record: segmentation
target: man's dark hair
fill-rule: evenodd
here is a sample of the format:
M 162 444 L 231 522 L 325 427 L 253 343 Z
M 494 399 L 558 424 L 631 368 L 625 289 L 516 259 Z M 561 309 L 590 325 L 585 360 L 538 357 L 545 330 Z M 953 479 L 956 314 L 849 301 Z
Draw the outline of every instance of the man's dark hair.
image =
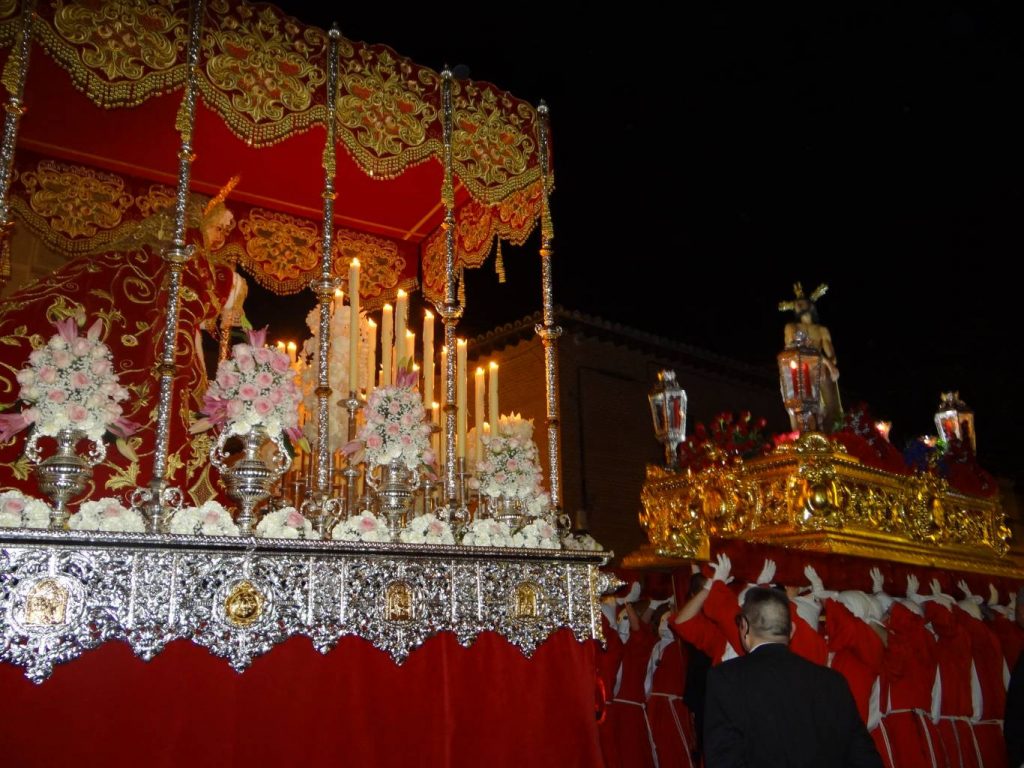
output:
M 746 620 L 752 633 L 763 639 L 789 641 L 792 629 L 788 597 L 782 592 L 775 589 L 759 587 L 751 587 L 746 593 L 742 609 L 742 615 Z

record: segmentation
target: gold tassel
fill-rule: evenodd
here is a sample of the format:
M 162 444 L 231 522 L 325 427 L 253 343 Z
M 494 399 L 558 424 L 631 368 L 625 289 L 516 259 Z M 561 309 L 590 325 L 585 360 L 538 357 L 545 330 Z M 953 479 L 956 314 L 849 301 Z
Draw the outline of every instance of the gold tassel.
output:
M 458 296 L 458 300 L 463 309 L 466 305 L 465 271 L 464 264 L 460 269 Z
M 496 243 L 496 248 L 495 267 L 499 284 L 504 284 L 506 281 L 506 275 L 503 261 L 503 257 L 500 238 L 497 234 L 495 237 Z

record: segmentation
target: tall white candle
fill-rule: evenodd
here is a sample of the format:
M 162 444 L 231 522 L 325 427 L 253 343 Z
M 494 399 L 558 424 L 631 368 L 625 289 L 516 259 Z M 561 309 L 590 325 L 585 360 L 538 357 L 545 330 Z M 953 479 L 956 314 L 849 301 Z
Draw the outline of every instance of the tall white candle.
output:
M 479 462 L 482 458 L 482 445 L 483 427 L 485 407 L 485 371 L 483 367 L 477 367 L 475 373 L 474 408 L 474 428 L 476 436 L 474 461 Z
M 404 352 L 403 356 L 410 364 L 414 364 L 415 352 L 415 333 L 409 330 L 406 330 L 404 340 Z
M 400 366 L 402 360 L 405 356 L 405 337 L 407 325 L 408 303 L 408 295 L 404 290 L 398 289 L 395 311 L 394 358 L 395 370 L 393 374 L 393 380 L 397 375 L 397 370 Z
M 489 365 L 488 398 L 488 420 L 494 430 L 497 431 L 500 416 L 498 394 L 498 373 L 499 367 L 497 363 L 492 361 Z
M 297 348 L 297 344 L 293 341 L 289 341 L 287 344 L 287 350 L 290 361 L 293 366 L 296 364 Z
M 383 308 L 382 313 L 381 342 L 381 355 L 382 369 L 380 387 L 389 386 L 392 382 L 392 358 L 394 337 L 393 336 L 393 309 L 391 305 L 386 303 Z
M 440 404 L 435 401 L 431 403 L 431 415 L 432 423 L 438 426 L 439 430 L 432 435 L 432 444 L 435 454 L 438 458 L 438 469 L 443 468 L 445 461 L 446 445 L 444 436 L 443 417 L 440 411 Z
M 456 377 L 457 411 L 457 458 L 465 458 L 467 425 L 467 348 L 465 339 L 458 339 L 457 344 L 457 364 Z
M 424 403 L 433 403 L 434 389 L 434 317 L 430 310 L 425 310 L 422 341 L 423 349 L 423 357 Z
M 367 381 L 366 392 L 368 397 L 370 391 L 374 388 L 376 381 L 376 355 L 377 333 L 377 325 L 372 319 L 368 319 L 369 335 L 368 343 L 366 352 L 367 360 Z
M 348 285 L 350 305 L 349 336 L 349 390 L 353 393 L 358 392 L 359 386 L 359 308 L 360 304 L 359 291 L 359 282 L 360 264 L 358 259 L 353 258 L 350 264 Z

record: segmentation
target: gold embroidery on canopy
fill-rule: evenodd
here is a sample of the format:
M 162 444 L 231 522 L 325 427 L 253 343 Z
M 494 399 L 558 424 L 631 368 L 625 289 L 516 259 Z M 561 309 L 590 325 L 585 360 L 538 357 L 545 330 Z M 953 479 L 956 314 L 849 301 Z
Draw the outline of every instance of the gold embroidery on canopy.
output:
M 172 89 L 182 83 L 185 75 L 184 52 L 188 31 L 188 2 L 180 0 L 109 0 L 105 2 L 73 3 L 56 0 L 47 7 L 41 6 L 36 31 L 44 48 L 57 63 L 71 74 L 73 83 L 96 103 L 106 107 L 137 105 L 149 97 Z
M 399 255 L 397 245 L 393 242 L 362 233 L 340 228 L 335 232 L 333 273 L 339 276 L 347 276 L 349 265 L 354 257 L 360 260 L 360 293 L 364 308 L 369 310 L 382 306 L 384 302 L 393 298 L 399 287 L 399 282 L 406 265 L 406 259 Z
M 320 246 L 317 227 L 309 221 L 288 215 L 254 207 L 245 219 L 240 222 L 239 229 L 246 238 L 246 253 L 242 261 L 243 265 L 252 272 L 259 282 L 273 289 L 275 285 L 295 280 L 315 269 L 319 261 Z
M 78 166 L 71 166 L 45 160 L 40 162 L 35 170 L 22 173 L 20 180 L 28 194 L 31 209 L 40 216 L 48 220 L 50 228 L 71 237 L 95 235 L 100 229 L 109 230 L 120 224 L 124 213 L 133 203 L 132 196 L 125 193 L 125 180 L 117 175 L 98 172 Z
M 204 96 L 217 110 L 236 134 L 256 145 L 273 143 L 323 120 L 323 106 L 313 109 L 319 89 L 324 85 L 327 37 L 323 31 L 302 24 L 269 5 L 256 6 L 245 3 L 212 2 L 208 8 L 207 22 L 202 38 L 205 78 L 199 82 Z

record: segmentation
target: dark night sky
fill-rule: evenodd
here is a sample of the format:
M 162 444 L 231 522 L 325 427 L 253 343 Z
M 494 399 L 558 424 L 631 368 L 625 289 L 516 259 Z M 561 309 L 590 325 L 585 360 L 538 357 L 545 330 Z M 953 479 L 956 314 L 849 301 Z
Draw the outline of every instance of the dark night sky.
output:
M 347 38 L 387 44 L 425 66 L 466 65 L 472 78 L 490 81 L 533 103 L 545 98 L 551 108 L 555 159 L 556 301 L 568 307 L 766 366 L 773 366 L 786 318 L 775 309 L 799 279 L 808 291 L 822 281 L 831 288 L 818 307 L 836 345 L 845 398 L 868 400 L 878 415 L 893 419 L 896 443 L 932 429 L 931 418 L 940 390 L 957 389 L 976 410 L 980 460 L 993 471 L 1022 479 L 1017 359 L 1021 347 L 1017 263 L 1022 251 L 1021 212 L 1024 207 L 1024 41 L 1020 36 L 1024 6 L 993 2 L 974 12 L 941 2 L 873 11 L 852 3 L 796 10 L 717 3 L 676 6 L 671 21 L 640 5 L 632 17 L 595 14 L 594 6 L 560 7 L 549 19 L 510 5 L 503 20 L 436 10 L 398 18 L 381 6 L 316 9 L 281 1 L 299 19 L 327 28 L 335 20 Z M 468 313 L 460 332 L 474 333 L 539 309 L 539 273 L 536 237 L 523 250 L 506 249 L 507 285 L 498 286 L 490 263 L 469 279 Z

